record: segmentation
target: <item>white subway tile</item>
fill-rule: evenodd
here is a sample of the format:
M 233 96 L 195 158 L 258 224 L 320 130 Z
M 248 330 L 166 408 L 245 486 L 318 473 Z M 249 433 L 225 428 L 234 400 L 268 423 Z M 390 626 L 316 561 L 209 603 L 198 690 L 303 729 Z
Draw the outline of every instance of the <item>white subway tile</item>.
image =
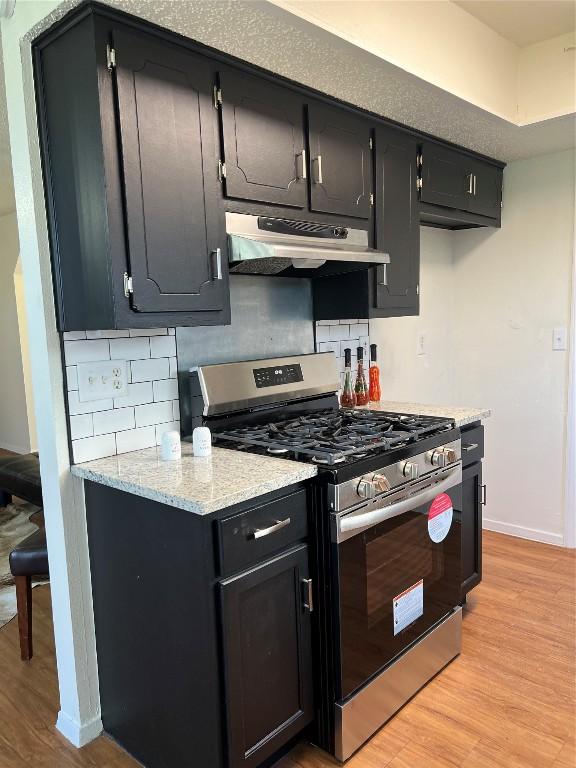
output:
M 116 455 L 116 440 L 114 434 L 96 436 L 72 441 L 73 462 L 79 463 L 109 456 Z
M 178 399 L 178 384 L 176 379 L 167 379 L 153 382 L 154 402 Z
M 350 325 L 340 325 L 336 326 L 330 326 L 330 339 L 334 341 L 345 340 L 349 338 L 350 334 Z
M 176 346 L 175 337 L 169 336 L 159 336 L 150 338 L 150 353 L 152 358 L 171 357 L 176 356 Z
M 70 391 L 68 394 L 68 407 L 70 416 L 109 410 L 113 408 L 113 400 L 109 399 L 80 402 L 78 395 L 78 391 Z
M 160 424 L 155 427 L 156 433 L 156 445 L 160 445 L 161 443 L 162 434 L 167 431 L 175 431 L 180 432 L 180 425 L 179 421 L 173 421 L 169 422 Z
M 315 323 L 319 326 L 325 326 L 338 325 L 340 321 L 336 320 L 322 320 Z
M 317 350 L 320 352 L 333 352 L 338 357 L 340 350 L 340 342 L 333 342 L 320 342 L 318 345 L 319 349 Z
M 131 337 L 156 336 L 166 335 L 168 331 L 166 328 L 160 328 L 156 329 L 130 329 L 129 333 Z
M 129 330 L 94 330 L 92 331 L 86 331 L 86 339 L 102 339 L 107 338 L 107 339 L 129 337 Z
M 169 377 L 172 378 L 176 378 L 177 376 L 177 358 L 172 356 L 169 360 Z
M 110 349 L 111 359 L 138 360 L 150 358 L 150 343 L 148 337 L 142 338 L 130 338 L 112 339 L 110 342 Z
M 359 339 L 359 345 L 364 348 L 364 353 L 365 359 L 369 364 L 370 356 L 369 358 L 370 352 L 370 341 L 368 336 L 364 336 Z
M 78 389 L 78 381 L 77 366 L 66 366 L 66 374 L 67 390 L 69 391 Z
M 358 319 L 342 319 L 338 321 L 340 325 L 344 325 L 348 324 L 349 325 L 353 324 L 358 323 Z
M 153 402 L 153 391 L 151 382 L 139 382 L 141 383 L 128 384 L 128 393 L 125 397 L 114 398 L 114 408 L 120 408 L 144 404 Z
M 180 405 L 178 400 L 174 400 L 173 403 L 173 416 L 174 420 L 179 421 L 180 419 Z
M 364 336 L 368 336 L 369 331 L 368 324 L 362 324 L 358 323 L 352 328 L 351 326 L 351 333 L 353 332 L 355 336 L 361 337 Z
M 149 427 L 139 428 L 116 433 L 117 454 L 144 449 L 156 446 L 156 435 L 154 425 Z
M 316 342 L 325 341 L 330 341 L 330 326 L 321 326 L 317 325 L 316 330 Z
M 135 360 L 130 363 L 131 371 L 131 381 L 134 383 L 170 378 L 169 362 L 167 358 L 157 358 L 146 360 Z
M 172 421 L 173 419 L 172 401 L 161 402 L 138 406 L 135 407 L 136 423 L 136 427 L 140 427 Z
M 86 339 L 86 331 L 69 331 L 63 333 L 63 337 L 64 341 L 69 341 Z
M 349 347 L 352 351 L 352 355 L 355 356 L 356 354 L 356 350 L 359 345 L 358 339 L 349 340 L 340 342 L 340 354 L 343 358 L 345 353 L 344 350 Z
M 135 415 L 133 406 L 124 408 L 118 408 L 93 414 L 94 426 L 94 434 L 97 435 L 132 429 L 135 427 Z
M 175 328 L 168 328 L 167 331 L 168 331 L 168 335 L 175 336 Z
M 101 339 L 103 340 L 90 340 L 68 341 L 64 341 L 64 350 L 66 365 L 71 365 L 83 362 L 92 362 L 110 359 L 109 340 Z
M 90 412 L 89 414 L 78 415 L 70 417 L 70 436 L 72 440 L 84 438 L 93 436 L 93 416 Z

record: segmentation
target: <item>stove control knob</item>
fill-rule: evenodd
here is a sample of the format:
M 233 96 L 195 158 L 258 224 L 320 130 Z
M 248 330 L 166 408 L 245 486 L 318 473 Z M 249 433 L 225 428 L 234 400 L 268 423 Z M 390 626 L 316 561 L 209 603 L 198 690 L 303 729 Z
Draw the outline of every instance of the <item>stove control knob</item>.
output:
M 386 476 L 378 473 L 373 476 L 372 480 L 378 492 L 383 493 L 388 492 L 391 488 L 391 484 Z
M 457 461 L 457 452 L 452 448 L 442 447 L 432 451 L 428 454 L 430 462 L 435 466 L 443 468 L 456 461 Z
M 361 498 L 370 499 L 374 498 L 376 494 L 376 489 L 375 485 L 369 476 L 366 476 L 361 478 L 358 484 L 357 489 L 357 493 Z
M 419 475 L 419 467 L 417 463 L 407 461 L 400 463 L 400 468 L 403 476 L 412 480 L 418 479 Z

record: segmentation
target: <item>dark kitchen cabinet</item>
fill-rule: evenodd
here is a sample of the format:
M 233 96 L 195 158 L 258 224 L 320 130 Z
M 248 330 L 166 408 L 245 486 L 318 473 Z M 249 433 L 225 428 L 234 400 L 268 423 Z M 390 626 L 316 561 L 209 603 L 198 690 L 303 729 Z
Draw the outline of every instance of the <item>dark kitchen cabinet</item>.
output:
M 313 720 L 311 625 L 307 586 L 308 575 L 308 545 L 301 545 L 220 584 L 227 717 L 228 721 L 228 768 L 255 768 Z
M 372 154 L 371 145 L 372 125 L 368 120 L 343 109 L 314 101 L 308 105 L 308 118 L 310 157 L 310 207 L 313 211 L 367 219 L 371 216 L 372 168 Z
M 35 49 L 36 73 L 44 171 L 59 330 L 75 330 L 228 323 L 230 318 L 224 215 L 218 202 L 217 149 L 217 117 L 212 105 L 213 70 L 210 62 L 180 46 L 143 33 L 128 31 L 90 14 L 62 34 L 44 38 Z
M 472 226 L 500 226 L 503 176 L 502 165 L 479 159 L 450 147 L 431 141 L 421 143 L 420 154 L 421 165 L 420 208 L 422 222 L 450 228 L 464 228 Z
M 483 497 L 482 474 L 482 462 L 479 461 L 464 468 L 462 475 L 462 518 L 461 522 L 462 540 L 462 576 L 461 599 L 464 599 L 469 591 L 480 583 L 482 576 L 482 509 Z
M 304 124 L 304 104 L 299 94 L 263 79 L 230 69 L 224 69 L 219 71 L 219 87 L 215 91 L 215 99 L 221 110 L 225 171 L 224 185 L 226 196 L 300 208 L 307 207 L 307 173 Z

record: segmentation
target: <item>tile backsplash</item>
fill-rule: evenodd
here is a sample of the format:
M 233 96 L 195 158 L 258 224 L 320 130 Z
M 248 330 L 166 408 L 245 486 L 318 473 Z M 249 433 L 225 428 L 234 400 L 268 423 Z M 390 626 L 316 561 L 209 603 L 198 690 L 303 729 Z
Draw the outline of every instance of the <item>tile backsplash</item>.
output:
M 175 329 L 162 329 L 67 332 L 63 334 L 70 432 L 73 464 L 154 446 L 159 444 L 163 431 L 180 429 L 177 374 Z M 83 402 L 79 400 L 77 364 L 106 360 L 125 361 L 127 366 L 128 392 L 126 396 Z
M 333 351 L 336 356 L 342 386 L 344 375 L 344 351 L 347 347 L 352 349 L 352 366 L 354 371 L 356 364 L 356 351 L 361 345 L 364 349 L 364 361 L 367 369 L 369 365 L 369 321 L 365 319 L 344 319 L 346 320 L 317 321 L 315 325 L 315 344 L 317 352 Z

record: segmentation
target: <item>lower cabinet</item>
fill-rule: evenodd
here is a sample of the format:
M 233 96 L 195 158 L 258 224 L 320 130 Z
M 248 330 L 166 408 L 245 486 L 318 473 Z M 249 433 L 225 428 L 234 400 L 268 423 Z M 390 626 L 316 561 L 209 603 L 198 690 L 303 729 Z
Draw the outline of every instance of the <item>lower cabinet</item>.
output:
M 312 599 L 309 595 L 308 546 L 303 544 L 236 576 L 220 582 L 220 592 L 228 734 L 228 768 L 251 768 L 258 765 L 283 745 L 313 719 L 311 624 Z
M 461 599 L 464 600 L 468 592 L 480 583 L 482 576 L 482 513 L 483 497 L 482 474 L 482 462 L 478 461 L 462 469 L 462 519 L 461 523 L 462 539 L 462 574 Z

